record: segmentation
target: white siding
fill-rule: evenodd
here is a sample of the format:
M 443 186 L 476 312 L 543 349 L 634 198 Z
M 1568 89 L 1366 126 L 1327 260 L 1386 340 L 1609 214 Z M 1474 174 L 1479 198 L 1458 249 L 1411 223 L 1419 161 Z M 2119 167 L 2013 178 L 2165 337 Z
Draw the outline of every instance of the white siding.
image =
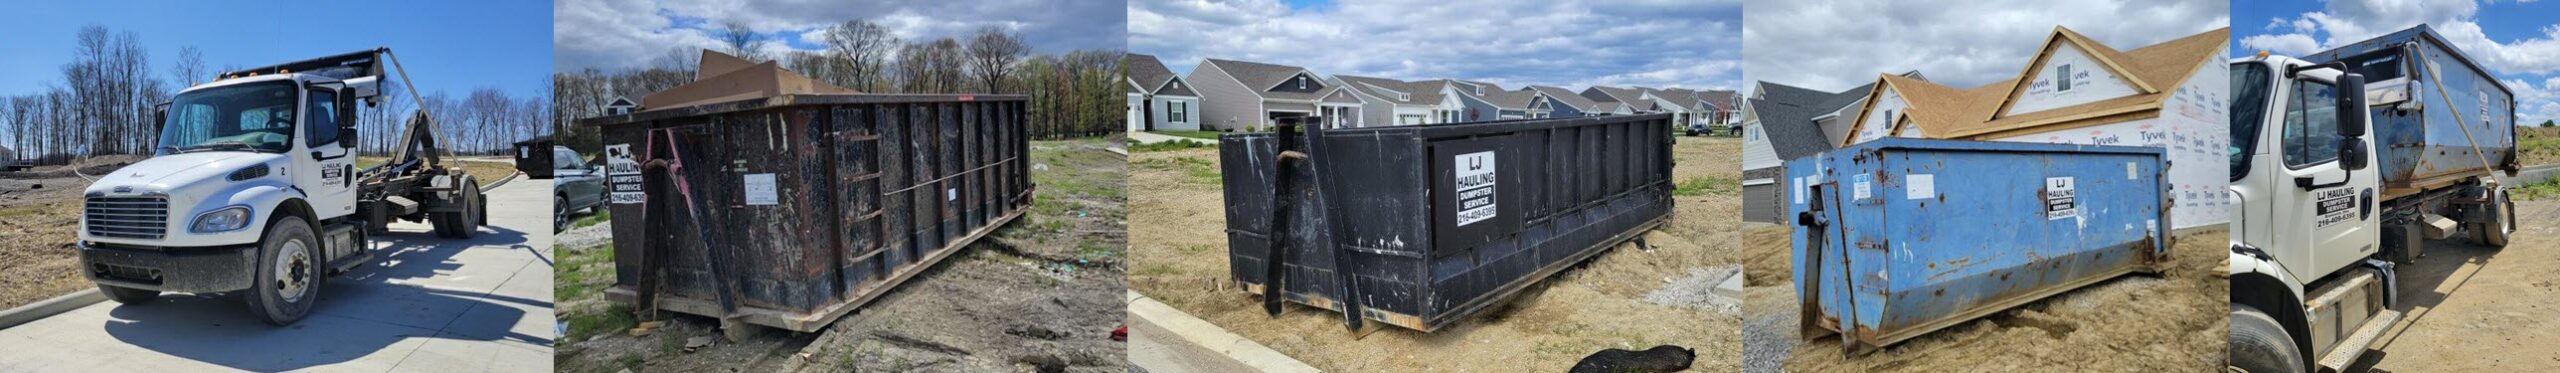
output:
M 1882 92 L 1874 107 L 1867 112 L 1865 117 L 1859 118 L 1860 124 L 1856 127 L 1858 132 L 1851 143 L 1861 143 L 1883 138 L 1889 135 L 1895 117 L 1902 116 L 1903 111 L 1907 109 L 1907 105 L 1897 91 L 1888 86 L 1880 86 Z
M 1752 170 L 1773 167 L 1780 167 L 1782 163 L 1775 154 L 1761 123 L 1757 122 L 1748 122 L 1743 127 L 1743 136 L 1745 141 L 1742 157 L 1742 170 Z
M 2168 174 L 2176 206 L 2172 207 L 2172 225 L 2180 229 L 2229 223 L 2234 205 L 2227 188 L 2229 178 L 2227 157 L 2229 119 L 2228 66 L 2225 58 L 2214 58 L 2203 63 L 2189 80 L 2168 98 L 2158 118 L 2014 136 L 1997 140 L 2006 141 L 2163 147 L 2171 164 Z
M 2061 43 L 2038 71 L 2033 72 L 2034 76 L 2016 101 L 2011 104 L 2006 113 L 2016 115 L 2133 95 L 2139 92 L 2125 80 L 2079 49 L 2068 43 Z M 2066 70 L 2070 73 L 2070 78 L 2057 75 Z

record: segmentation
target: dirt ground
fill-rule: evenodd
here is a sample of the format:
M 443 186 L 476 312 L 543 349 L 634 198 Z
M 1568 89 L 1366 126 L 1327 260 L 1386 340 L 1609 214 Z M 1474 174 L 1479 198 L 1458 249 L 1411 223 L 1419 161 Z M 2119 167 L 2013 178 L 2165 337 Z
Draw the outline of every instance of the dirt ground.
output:
M 1738 189 L 1739 139 L 1682 137 L 1675 149 L 1674 180 L 1682 183 L 1670 223 L 1646 235 L 1652 252 L 1623 244 L 1592 260 L 1531 287 L 1492 310 L 1429 334 L 1388 327 L 1356 340 L 1331 311 L 1294 305 L 1277 319 L 1262 313 L 1257 298 L 1237 288 L 1227 270 L 1223 210 L 1214 148 L 1135 152 L 1131 157 L 1130 288 L 1323 370 L 1341 371 L 1564 371 L 1586 355 L 1608 348 L 1643 349 L 1666 343 L 1696 349 L 1692 371 L 1733 371 L 1739 368 L 1738 315 L 1710 304 L 1648 301 L 1648 294 L 1664 289 L 1686 289 L 1687 278 L 1734 270 L 1740 199 Z
M 646 337 L 633 337 L 624 332 L 633 325 L 627 308 L 604 303 L 600 289 L 611 283 L 611 253 L 599 243 L 561 253 L 557 311 L 567 330 L 555 364 L 559 371 L 587 372 L 642 371 L 718 372 L 827 371 L 1049 371 L 1116 372 L 1125 370 L 1125 343 L 1109 339 L 1125 316 L 1122 252 L 1127 240 L 1123 227 L 1125 157 L 1105 150 L 1117 140 L 1036 141 L 1032 146 L 1036 202 L 1031 212 L 965 251 L 955 255 L 817 333 L 767 332 L 736 344 L 721 338 L 714 319 L 677 316 L 664 328 Z M 609 236 L 587 231 L 604 227 L 597 224 L 560 235 L 596 243 Z M 711 345 L 686 351 L 685 345 L 696 339 Z
M 7 309 L 93 287 L 78 271 L 79 260 L 75 245 L 81 201 L 80 192 L 91 183 L 81 175 L 99 175 L 141 159 L 134 156 L 110 156 L 79 161 L 79 174 L 67 166 L 45 166 L 17 172 L 0 172 L 0 265 L 0 293 L 0 309 Z
M 2397 309 L 2405 313 L 2400 323 L 2387 331 L 2350 371 L 2560 371 L 2560 344 L 2560 294 L 2560 223 L 2560 201 L 2521 201 L 2517 203 L 2518 233 L 2504 250 L 2474 245 L 2463 239 L 2428 241 L 2423 257 L 2415 264 L 2401 266 L 2397 272 L 2402 303 Z
M 2227 333 L 2227 235 L 2219 231 L 2180 235 L 2171 252 L 2172 260 L 2163 276 L 2133 275 L 2121 277 L 1921 336 L 1862 357 L 1844 358 L 1842 344 L 1836 335 L 1809 341 L 1800 340 L 1796 315 L 1798 311 L 1789 268 L 1790 236 L 1788 226 L 1754 223 L 1746 228 L 1746 344 L 1746 371 L 1912 371 L 2207 371 L 2223 366 Z

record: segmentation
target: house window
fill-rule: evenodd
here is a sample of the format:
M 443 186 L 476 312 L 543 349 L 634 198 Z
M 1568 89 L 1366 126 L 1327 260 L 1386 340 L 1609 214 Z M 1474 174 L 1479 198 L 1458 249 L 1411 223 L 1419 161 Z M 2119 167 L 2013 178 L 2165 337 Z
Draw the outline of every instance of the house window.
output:
M 2071 66 L 2067 64 L 2057 66 L 2057 92 L 2071 90 L 2072 84 Z
M 1187 110 L 1188 102 L 1171 102 L 1168 106 L 1168 120 L 1171 122 L 1187 122 Z
M 1306 78 L 1303 76 L 1301 76 L 1296 79 L 1297 87 L 1299 89 L 1306 89 Z

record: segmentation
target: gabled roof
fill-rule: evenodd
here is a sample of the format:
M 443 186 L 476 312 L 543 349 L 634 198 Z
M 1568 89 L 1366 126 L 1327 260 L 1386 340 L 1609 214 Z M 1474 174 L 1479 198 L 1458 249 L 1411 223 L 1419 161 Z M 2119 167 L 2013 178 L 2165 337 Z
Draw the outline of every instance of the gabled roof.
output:
M 1723 110 L 1733 109 L 1724 106 L 1730 106 L 1735 104 L 1734 98 L 1737 94 L 1736 92 L 1727 90 L 1708 90 L 1704 91 L 1698 91 L 1694 96 L 1696 97 L 1695 101 L 1703 107 L 1696 108 L 1699 110 L 1710 110 L 1710 106 L 1715 110 Z
M 1125 59 L 1125 66 L 1127 70 L 1127 78 L 1146 93 L 1152 93 L 1178 76 L 1171 71 L 1157 58 L 1151 55 L 1135 53 L 1127 53 Z
M 2102 116 L 2157 109 L 2205 63 L 2223 63 L 2216 59 L 2228 41 L 2229 29 L 2225 27 L 2124 52 L 2105 51 L 2113 64 L 2123 66 L 2125 76 L 2146 86 L 2159 88 L 2124 97 L 2041 111 L 2011 115 L 2000 115 L 2002 111 L 2016 100 L 2017 92 L 2005 92 L 2003 100 L 1986 113 L 1985 122 L 1953 129 L 1944 136 L 1971 136 L 2040 126 L 2094 116 Z M 2061 31 L 2077 37 L 2077 33 L 2057 27 Z M 2045 57 L 2039 56 L 2037 63 L 2041 63 Z M 2014 82 L 2010 89 L 2019 90 Z
M 1440 97 L 1436 88 L 1426 89 L 1430 87 L 1416 83 L 1384 78 L 1344 75 L 1336 74 L 1335 78 L 1359 93 L 1381 98 L 1396 104 L 1417 105 L 1435 105 L 1439 103 Z M 1403 99 L 1399 100 L 1398 93 L 1403 93 Z
M 1835 148 L 1814 118 L 1842 110 L 1846 106 L 1866 97 L 1875 86 L 1871 83 L 1839 92 L 1827 92 L 1767 82 L 1760 82 L 1758 95 L 1762 98 L 1752 99 L 1748 105 L 1758 119 L 1773 151 L 1782 159 L 1795 159 Z M 1917 74 L 1904 74 L 1911 77 Z
M 1641 87 L 1627 88 L 1600 86 L 1592 86 L 1579 94 L 1598 102 L 1617 102 L 1631 104 L 1635 104 L 1639 101 L 1642 94 L 1646 89 Z M 1640 109 L 1645 106 L 1635 106 Z
M 1322 97 L 1321 102 L 1334 103 L 1358 104 L 1362 102 L 1355 96 L 1351 89 L 1344 88 L 1339 86 L 1333 86 L 1325 88 L 1318 97 Z
M 1525 88 L 1550 97 L 1557 103 L 1570 107 L 1578 111 L 1591 112 L 1598 111 L 1597 103 L 1572 91 L 1559 87 L 1532 85 Z
M 1526 110 L 1537 93 L 1533 91 L 1522 90 L 1516 91 L 1489 91 L 1479 97 L 1501 109 Z
M 1300 67 L 1210 58 L 1204 60 L 1203 65 L 1212 65 L 1229 75 L 1262 97 L 1273 99 L 1289 99 L 1310 101 L 1317 100 L 1319 92 L 1289 92 L 1268 90 L 1302 73 L 1314 79 L 1314 74 L 1308 70 Z

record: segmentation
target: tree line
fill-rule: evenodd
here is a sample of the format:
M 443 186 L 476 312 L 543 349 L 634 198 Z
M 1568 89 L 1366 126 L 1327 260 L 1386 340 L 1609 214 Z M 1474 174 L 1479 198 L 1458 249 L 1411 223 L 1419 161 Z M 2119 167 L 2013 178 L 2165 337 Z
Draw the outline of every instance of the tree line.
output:
M 182 89 L 211 81 L 220 72 L 240 69 L 239 64 L 210 69 L 197 48 L 183 46 L 165 72 L 157 70 L 136 33 L 91 25 L 75 33 L 75 58 L 60 68 L 61 81 L 46 83 L 36 92 L 0 96 L 0 141 L 7 142 L 9 157 L 36 164 L 59 164 L 90 156 L 152 153 L 158 139 L 157 106 L 168 102 Z M 470 154 L 497 154 L 507 152 L 514 142 L 548 131 L 551 106 L 546 94 L 538 93 L 532 97 L 514 97 L 496 88 L 480 88 L 457 98 L 440 91 L 424 93 L 423 100 L 455 152 Z M 360 153 L 384 155 L 405 130 L 405 121 L 418 106 L 394 80 L 382 85 L 383 105 L 357 108 Z M 278 56 L 272 61 L 255 61 L 261 65 L 317 56 Z
M 825 27 L 820 50 L 767 53 L 767 41 L 742 25 L 728 24 L 712 33 L 723 52 L 753 61 L 772 62 L 819 81 L 867 93 L 898 94 L 1021 94 L 1029 97 L 1027 131 L 1036 139 L 1096 136 L 1118 132 L 1124 115 L 1122 50 L 1080 50 L 1054 55 L 1034 55 L 1022 35 L 990 25 L 964 38 L 904 39 L 883 25 L 866 20 L 852 20 Z M 615 99 L 665 90 L 691 81 L 699 49 L 677 47 L 643 67 L 611 71 L 591 69 L 554 75 L 555 108 L 564 144 L 589 144 L 594 142 L 594 131 L 573 128 L 577 119 L 602 116 L 602 107 Z

